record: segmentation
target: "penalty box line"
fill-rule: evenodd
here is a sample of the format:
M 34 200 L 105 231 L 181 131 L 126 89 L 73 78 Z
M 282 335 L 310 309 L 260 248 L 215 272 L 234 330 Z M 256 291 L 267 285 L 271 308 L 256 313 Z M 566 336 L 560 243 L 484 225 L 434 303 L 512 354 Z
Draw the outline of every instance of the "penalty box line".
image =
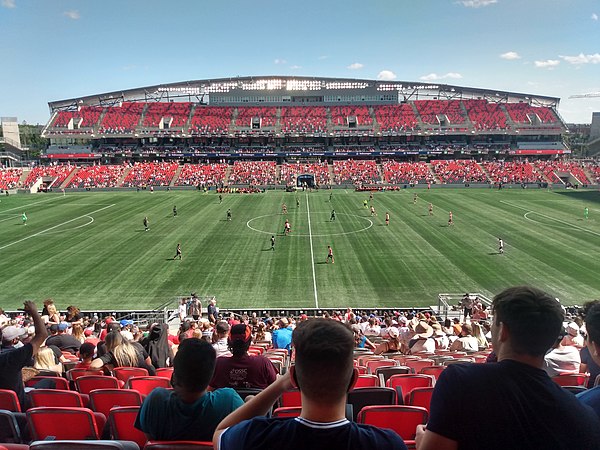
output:
M 112 204 L 77 217 L 61 223 L 33 234 L 20 239 L 0 247 L 0 251 L 4 249 L 42 234 L 72 222 L 93 214 L 104 210 L 116 205 L 117 204 Z

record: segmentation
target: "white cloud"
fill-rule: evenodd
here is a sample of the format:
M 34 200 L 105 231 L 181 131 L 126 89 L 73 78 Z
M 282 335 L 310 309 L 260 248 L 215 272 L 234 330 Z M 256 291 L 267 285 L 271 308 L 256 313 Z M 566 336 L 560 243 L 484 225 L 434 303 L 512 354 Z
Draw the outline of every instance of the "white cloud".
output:
M 10 9 L 15 8 L 16 8 L 15 0 L 2 0 L 1 3 L 2 7 Z
M 274 63 L 277 64 L 285 64 L 288 62 L 284 59 L 280 59 L 278 58 L 274 60 Z
M 325 60 L 329 58 L 330 57 L 326 55 L 322 55 L 318 57 L 318 60 Z
M 69 18 L 69 19 L 76 20 L 80 19 L 80 17 L 81 17 L 79 12 L 75 10 L 69 10 L 71 11 L 66 11 L 62 14 L 65 16 Z
M 381 70 L 377 76 L 378 81 L 379 80 L 386 81 L 391 81 L 396 79 L 397 78 L 396 74 L 389 70 Z
M 591 18 L 592 20 L 597 21 L 598 21 L 599 17 L 596 13 L 592 13 Z
M 498 2 L 498 0 L 461 0 L 456 3 L 461 4 L 466 7 L 475 8 L 485 7 L 494 4 Z
M 354 63 L 353 63 L 348 66 L 347 65 L 347 69 L 353 70 L 357 70 L 362 68 L 365 66 L 361 63 L 356 62 Z
M 600 54 L 598 53 L 587 55 L 581 54 L 574 56 L 560 56 L 562 59 L 571 64 L 579 65 L 584 64 L 596 64 L 600 63 Z
M 301 69 L 302 67 L 298 65 L 293 65 L 289 67 L 291 68 L 290 69 L 294 70 Z
M 540 61 L 534 61 L 535 67 L 542 68 L 553 68 L 559 65 L 561 61 L 557 60 L 552 60 L 548 59 L 550 60 Z
M 420 77 L 421 80 L 426 81 L 434 81 L 446 79 L 461 79 L 463 78 L 461 74 L 457 73 L 450 72 L 443 75 L 439 75 L 435 73 L 431 73 Z
M 518 53 L 513 51 L 509 51 L 500 55 L 500 58 L 508 60 L 514 60 L 521 59 L 521 57 Z

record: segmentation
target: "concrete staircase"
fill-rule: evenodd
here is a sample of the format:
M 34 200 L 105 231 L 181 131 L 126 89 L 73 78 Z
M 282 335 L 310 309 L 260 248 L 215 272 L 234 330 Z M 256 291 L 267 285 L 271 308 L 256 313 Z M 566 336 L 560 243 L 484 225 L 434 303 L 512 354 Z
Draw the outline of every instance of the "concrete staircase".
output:
M 174 187 L 180 175 L 183 168 L 183 166 L 179 164 L 174 175 L 170 182 L 169 187 Z
M 69 184 L 74 177 L 78 172 L 80 170 L 77 166 L 67 177 L 60 186 L 57 187 L 64 190 Z

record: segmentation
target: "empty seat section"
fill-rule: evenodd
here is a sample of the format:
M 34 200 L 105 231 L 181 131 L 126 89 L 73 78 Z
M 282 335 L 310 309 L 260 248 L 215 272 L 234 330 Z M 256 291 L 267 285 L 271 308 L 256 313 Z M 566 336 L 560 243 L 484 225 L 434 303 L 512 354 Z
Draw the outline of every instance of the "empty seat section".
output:
M 133 133 L 138 126 L 145 103 L 123 102 L 121 106 L 114 106 L 106 109 L 106 112 L 102 120 L 99 131 L 102 133 L 113 134 L 126 134 Z
M 295 132 L 300 133 L 304 133 L 325 132 L 327 125 L 327 112 L 325 107 L 310 107 L 281 107 L 281 131 L 285 133 Z
M 219 134 L 228 132 L 231 121 L 233 110 L 233 108 L 225 107 L 197 106 L 193 115 L 189 132 L 192 133 L 212 133 Z
M 393 105 L 375 106 L 374 109 L 376 119 L 380 127 L 380 131 L 387 132 L 412 131 L 417 127 L 418 122 L 411 104 L 403 103 L 405 104 Z

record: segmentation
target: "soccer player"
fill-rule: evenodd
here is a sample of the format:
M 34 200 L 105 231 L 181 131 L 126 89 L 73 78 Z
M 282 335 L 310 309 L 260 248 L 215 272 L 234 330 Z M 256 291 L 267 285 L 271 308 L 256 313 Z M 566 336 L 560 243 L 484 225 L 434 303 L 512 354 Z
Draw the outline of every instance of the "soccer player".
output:
M 23 212 L 22 215 L 22 221 L 23 225 L 26 225 L 27 223 L 27 217 L 25 212 Z
M 377 216 L 377 214 L 375 210 L 374 206 L 371 206 L 370 211 L 372 217 Z
M 368 206 L 368 201 L 366 198 L 363 202 L 363 207 L 366 209 Z
M 287 214 L 287 207 L 285 203 L 283 203 L 282 206 L 282 212 L 283 214 Z
M 586 221 L 589 217 L 589 211 L 588 207 L 585 207 L 584 210 L 584 219 L 586 219 Z
M 173 215 L 174 217 L 177 216 L 177 208 L 175 205 L 173 208 Z
M 219 204 L 222 204 L 222 200 L 223 200 L 222 194 L 219 194 Z
M 504 243 L 502 239 L 500 238 L 498 238 L 498 252 L 499 254 L 503 254 L 504 252 Z
M 433 204 L 431 203 L 429 203 L 428 210 L 429 215 L 432 216 L 433 214 Z
M 386 212 L 385 219 L 386 226 L 389 226 L 390 217 L 389 212 Z
M 335 221 L 336 219 L 336 213 L 334 209 L 332 209 L 331 214 L 330 221 Z
M 178 257 L 181 261 L 182 257 L 182 254 L 181 245 L 179 242 L 177 245 L 176 251 L 176 255 L 173 258 L 173 260 L 177 259 Z
M 143 220 L 143 224 L 144 224 L 145 231 L 149 231 L 149 222 L 147 216 L 145 216 Z
M 369 198 L 370 203 L 373 199 L 373 194 L 371 190 L 369 197 Z
M 332 201 L 332 192 L 330 192 L 329 199 L 330 204 Z
M 448 226 L 450 226 L 454 224 L 453 219 L 453 215 L 452 211 L 449 211 L 449 215 Z
M 300 201 L 297 197 L 296 200 L 296 204 L 298 209 L 300 206 Z
M 231 221 L 232 220 L 232 216 L 231 209 L 228 209 L 227 212 L 227 221 Z
M 284 226 L 284 234 L 287 235 L 291 232 L 291 226 L 288 220 L 286 219 Z
M 417 203 L 418 195 L 415 191 L 413 198 L 413 204 L 416 204 Z
M 329 262 L 330 259 L 333 265 L 334 264 L 334 260 L 333 251 L 331 246 L 328 246 L 328 251 L 326 259 L 326 263 L 330 263 Z
M 271 241 L 271 250 L 274 251 L 275 249 L 275 237 L 273 234 L 270 241 Z

